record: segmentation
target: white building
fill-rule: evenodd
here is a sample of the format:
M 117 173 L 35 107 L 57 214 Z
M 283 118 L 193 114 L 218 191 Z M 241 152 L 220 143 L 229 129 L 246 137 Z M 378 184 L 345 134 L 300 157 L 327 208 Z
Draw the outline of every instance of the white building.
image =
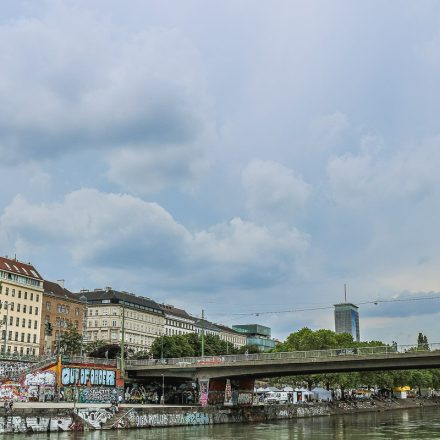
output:
M 171 305 L 165 304 L 161 304 L 160 306 L 165 316 L 165 335 L 167 336 L 188 334 L 189 333 L 194 333 L 195 331 L 194 325 L 195 319 L 190 316 L 185 310 L 177 308 Z
M 149 298 L 126 292 L 119 292 L 108 287 L 104 289 L 96 289 L 92 291 L 83 290 L 77 294 L 80 298 L 84 296 L 87 300 L 86 342 L 101 340 L 115 344 L 120 344 L 122 337 L 122 325 L 124 321 L 125 346 L 135 352 L 149 350 L 155 339 L 163 334 L 165 323 L 164 312 L 158 304 Z

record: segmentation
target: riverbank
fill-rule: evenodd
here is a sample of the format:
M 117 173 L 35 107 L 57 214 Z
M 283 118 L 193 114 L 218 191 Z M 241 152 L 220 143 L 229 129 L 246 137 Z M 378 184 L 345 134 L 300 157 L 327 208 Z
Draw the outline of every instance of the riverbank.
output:
M 373 406 L 370 401 L 360 402 L 342 402 L 287 405 L 268 405 L 244 407 L 221 407 L 137 405 L 121 405 L 118 412 L 108 405 L 69 406 L 55 407 L 51 404 L 17 404 L 9 414 L 5 408 L 0 408 L 0 434 L 13 433 L 53 432 L 143 428 L 220 424 L 231 423 L 264 423 L 277 420 L 336 415 L 386 411 L 426 407 L 440 407 L 440 399 L 408 399 L 406 400 L 395 400 L 375 401 Z

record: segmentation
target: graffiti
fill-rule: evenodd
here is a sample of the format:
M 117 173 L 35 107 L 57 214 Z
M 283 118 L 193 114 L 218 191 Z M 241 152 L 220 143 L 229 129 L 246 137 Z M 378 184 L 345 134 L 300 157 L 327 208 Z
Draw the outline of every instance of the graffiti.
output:
M 96 411 L 84 410 L 78 410 L 77 415 L 88 425 L 96 429 L 101 429 L 103 425 L 113 417 L 115 413 L 113 409 L 101 409 Z
M 92 386 L 116 386 L 116 370 L 97 369 L 81 368 L 77 368 L 63 367 L 61 377 L 61 381 L 63 385 L 86 385 L 90 384 Z
M 0 400 L 2 401 L 11 400 L 18 401 L 23 400 L 21 390 L 19 385 L 17 384 L 2 384 L 4 385 L 0 385 Z
M 56 380 L 55 372 L 50 370 L 46 371 L 39 371 L 27 374 L 23 382 L 23 386 L 30 386 L 34 385 L 39 386 L 45 385 L 46 386 L 55 386 Z
M 246 393 L 239 393 L 238 395 L 238 399 L 237 401 L 238 405 L 252 405 L 253 399 L 253 394 L 248 392 L 244 392 Z
M 28 433 L 35 432 L 58 431 L 67 431 L 71 429 L 72 421 L 72 417 L 56 417 L 52 418 L 48 417 L 28 417 L 13 416 L 9 417 L 3 417 L 0 421 L 0 434 L 9 433 Z
M 209 383 L 209 379 L 203 379 L 199 380 L 200 394 L 199 402 L 202 406 L 206 406 L 208 403 L 208 397 Z
M 187 424 L 192 425 L 202 425 L 209 424 L 210 422 L 210 418 L 208 414 L 204 413 L 195 412 L 193 413 L 186 413 L 184 417 Z
M 12 377 L 16 377 L 19 375 L 26 369 L 31 365 L 30 363 L 22 362 L 0 361 L 0 381 L 4 379 L 7 379 Z

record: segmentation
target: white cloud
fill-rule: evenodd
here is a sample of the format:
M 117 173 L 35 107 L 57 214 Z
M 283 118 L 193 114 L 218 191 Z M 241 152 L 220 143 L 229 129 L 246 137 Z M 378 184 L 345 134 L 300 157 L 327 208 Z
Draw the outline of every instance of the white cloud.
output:
M 328 161 L 327 174 L 331 197 L 338 203 L 342 205 L 360 206 L 368 202 L 395 202 L 400 199 L 413 202 L 430 196 L 440 191 L 440 176 L 437 171 L 437 165 L 440 160 L 440 137 L 433 138 L 414 144 L 404 146 L 396 152 L 384 147 L 383 140 L 375 137 L 368 136 L 361 141 L 360 153 L 356 154 L 348 154 L 332 158 Z
M 54 246 L 69 252 L 78 266 L 90 271 L 107 270 L 110 277 L 109 282 L 119 281 L 118 272 L 144 277 L 144 282 L 162 286 L 174 287 L 180 290 L 190 289 L 212 291 L 228 286 L 239 288 L 258 288 L 282 282 L 295 274 L 295 261 L 308 247 L 307 237 L 294 229 L 284 227 L 271 229 L 236 218 L 227 223 L 217 225 L 209 229 L 193 233 L 175 221 L 169 213 L 155 203 L 148 203 L 129 195 L 107 194 L 90 189 L 82 189 L 69 194 L 59 203 L 36 205 L 19 196 L 6 208 L 0 219 L 1 236 L 3 248 L 13 249 L 19 246 L 41 253 Z
M 301 212 L 310 197 L 311 191 L 311 186 L 303 180 L 301 176 L 297 175 L 290 169 L 278 163 L 271 161 L 267 161 L 253 160 L 242 173 L 242 180 L 246 195 L 246 206 L 252 217 L 259 220 L 274 222 L 282 221 L 292 223 Z
M 349 128 L 349 122 L 347 116 L 343 113 L 339 112 L 335 112 L 320 117 L 312 122 L 309 129 L 311 135 L 313 147 L 319 150 L 327 150 L 331 149 L 337 145 L 337 143 L 341 141 L 341 137 Z
M 108 22 L 84 11 L 55 4 L 51 5 L 41 19 L 23 19 L 0 25 L 0 152 L 4 161 L 14 163 L 35 159 L 50 158 L 84 149 L 99 149 L 105 157 L 109 150 L 113 152 L 109 176 L 124 187 L 144 185 L 145 181 L 140 173 L 136 172 L 137 164 L 125 159 L 123 166 L 116 167 L 114 157 L 127 147 L 148 158 L 149 168 L 163 171 L 164 176 L 159 176 L 156 185 L 173 183 L 173 169 L 183 162 L 188 163 L 185 173 L 188 180 L 193 170 L 192 161 L 198 162 L 204 150 L 192 144 L 213 140 L 209 117 L 210 106 L 204 84 L 203 69 L 197 52 L 191 42 L 175 29 L 148 28 L 140 32 L 126 32 Z M 176 154 L 168 154 L 171 146 Z M 178 175 L 176 184 L 180 184 L 181 180 Z M 165 159 L 171 162 L 164 165 Z

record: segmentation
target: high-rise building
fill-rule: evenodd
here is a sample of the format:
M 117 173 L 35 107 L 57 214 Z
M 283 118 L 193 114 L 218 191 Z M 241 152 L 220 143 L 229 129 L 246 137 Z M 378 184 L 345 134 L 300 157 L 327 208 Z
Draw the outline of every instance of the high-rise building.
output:
M 39 355 L 40 332 L 43 289 L 43 279 L 37 271 L 31 264 L 21 262 L 16 259 L 0 257 L 0 328 L 1 332 L 0 349 L 2 353 L 21 355 Z
M 347 333 L 352 335 L 354 341 L 360 342 L 359 319 L 359 315 L 357 306 L 351 303 L 334 304 L 335 330 L 336 333 Z

